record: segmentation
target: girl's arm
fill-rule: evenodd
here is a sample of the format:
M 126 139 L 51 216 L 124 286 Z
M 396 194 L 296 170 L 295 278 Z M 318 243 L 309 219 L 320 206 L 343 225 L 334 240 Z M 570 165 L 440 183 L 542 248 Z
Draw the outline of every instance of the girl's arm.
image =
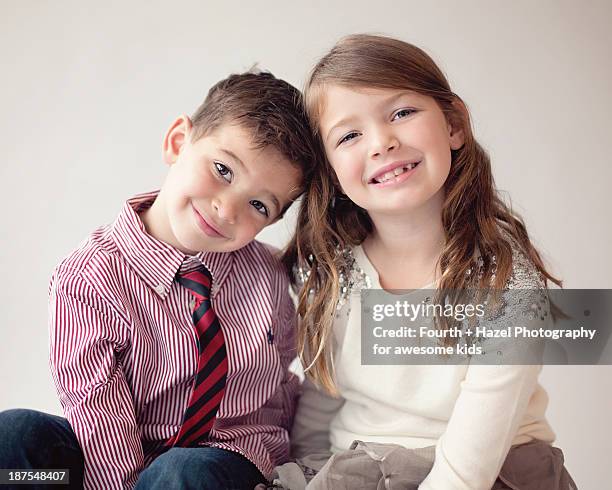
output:
M 516 435 L 536 387 L 541 365 L 496 365 L 472 365 L 468 369 L 452 413 L 445 431 L 438 441 L 436 447 L 435 461 L 431 472 L 418 488 L 421 490 L 446 489 L 467 490 L 490 489 L 498 475 Z M 539 341 L 521 341 L 513 338 L 500 341 L 495 345 L 484 346 L 490 364 L 500 351 L 504 356 L 519 355 L 521 359 L 532 362 L 540 358 L 544 344 Z M 537 317 L 530 320 L 525 316 L 523 308 L 508 308 L 510 313 L 495 321 L 497 329 L 507 325 L 525 325 L 529 328 L 546 328 L 550 317 L 548 308 L 544 320 Z M 517 304 L 517 293 L 509 293 L 510 301 Z M 538 398 L 533 403 L 547 404 L 546 398 Z M 537 291 L 529 291 L 532 298 L 538 295 Z M 530 305 L 532 300 L 520 304 Z
M 306 379 L 303 385 L 303 393 L 299 401 L 291 436 L 291 452 L 293 457 L 300 458 L 310 454 L 330 451 L 330 425 L 331 421 L 343 404 L 345 399 L 334 397 L 317 388 L 310 380 Z
M 471 366 L 462 384 L 461 391 L 445 432 L 437 442 L 434 465 L 428 476 L 419 486 L 419 490 L 436 490 L 440 489 L 467 490 L 490 489 L 498 475 L 506 457 L 532 394 L 536 385 L 541 366 Z

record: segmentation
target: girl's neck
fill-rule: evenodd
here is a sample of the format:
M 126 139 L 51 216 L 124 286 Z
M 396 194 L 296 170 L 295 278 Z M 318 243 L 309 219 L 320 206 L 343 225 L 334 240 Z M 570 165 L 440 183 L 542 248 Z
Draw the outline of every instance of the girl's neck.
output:
M 375 229 L 363 242 L 363 249 L 378 272 L 382 287 L 393 289 L 409 289 L 423 287 L 438 279 L 437 263 L 445 243 L 445 235 L 441 219 L 443 196 L 441 192 L 419 209 L 403 215 L 381 215 L 369 213 Z

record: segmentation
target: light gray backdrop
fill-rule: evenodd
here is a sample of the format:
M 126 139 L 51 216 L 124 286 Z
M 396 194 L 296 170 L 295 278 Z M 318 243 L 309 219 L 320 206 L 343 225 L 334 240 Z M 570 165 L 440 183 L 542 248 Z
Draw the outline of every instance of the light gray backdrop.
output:
M 356 32 L 376 32 L 396 36 L 422 46 L 437 60 L 472 111 L 476 135 L 491 154 L 497 185 L 510 193 L 515 208 L 525 217 L 529 230 L 554 271 L 563 278 L 568 288 L 612 288 L 610 201 L 612 124 L 611 3 L 603 1 L 379 1 L 239 2 L 128 2 L 0 1 L 0 57 L 2 64 L 0 99 L 2 250 L 0 376 L 0 409 L 20 406 L 60 413 L 47 365 L 47 283 L 52 266 L 98 225 L 112 221 L 126 197 L 158 187 L 166 172 L 161 160 L 161 137 L 174 116 L 194 111 L 210 85 L 227 74 L 249 68 L 255 62 L 301 87 L 308 69 L 341 35 Z M 610 367 L 545 367 L 541 381 L 550 393 L 549 417 L 580 489 L 601 489 L 609 479 L 609 455 L 612 451 L 610 415 L 612 404 Z M 262 233 L 260 238 L 282 247 L 292 226 L 292 216 Z

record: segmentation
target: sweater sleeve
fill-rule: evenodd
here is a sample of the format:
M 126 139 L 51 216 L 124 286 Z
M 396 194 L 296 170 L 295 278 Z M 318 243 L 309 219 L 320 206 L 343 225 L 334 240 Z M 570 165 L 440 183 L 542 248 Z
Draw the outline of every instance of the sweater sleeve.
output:
M 432 470 L 419 487 L 420 490 L 431 490 L 443 488 L 450 490 L 467 490 L 490 489 L 501 468 L 536 384 L 540 366 L 471 366 L 462 385 L 460 394 L 445 432 L 436 443 L 435 461 Z
M 490 358 L 486 361 L 469 367 L 460 388 L 460 393 L 445 431 L 436 444 L 435 461 L 431 471 L 419 487 L 420 490 L 446 489 L 451 490 L 469 490 L 490 489 L 501 469 L 536 386 L 541 365 L 497 364 Z M 528 362 L 539 359 L 544 345 L 538 340 L 520 340 L 510 338 L 485 345 L 486 354 L 493 357 L 499 353 L 519 355 Z M 522 326 L 537 328 L 545 327 L 550 317 L 548 312 L 544 321 L 539 318 L 526 319 L 521 308 L 509 308 L 511 312 L 497 320 L 496 328 Z M 511 300 L 516 303 L 515 295 Z
M 310 454 L 330 451 L 330 423 L 345 401 L 341 398 L 336 398 L 326 393 L 315 385 L 307 378 L 303 384 L 303 392 L 299 401 L 291 435 L 291 451 L 293 457 L 300 458 Z

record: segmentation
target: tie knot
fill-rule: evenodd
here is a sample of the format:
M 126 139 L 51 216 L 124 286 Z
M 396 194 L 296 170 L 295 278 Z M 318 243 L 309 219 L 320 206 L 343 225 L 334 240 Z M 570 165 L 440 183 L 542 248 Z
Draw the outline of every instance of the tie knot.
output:
M 212 284 L 212 276 L 208 269 L 201 264 L 197 269 L 182 273 L 177 273 L 176 281 L 189 290 L 198 300 L 210 299 L 210 292 Z

